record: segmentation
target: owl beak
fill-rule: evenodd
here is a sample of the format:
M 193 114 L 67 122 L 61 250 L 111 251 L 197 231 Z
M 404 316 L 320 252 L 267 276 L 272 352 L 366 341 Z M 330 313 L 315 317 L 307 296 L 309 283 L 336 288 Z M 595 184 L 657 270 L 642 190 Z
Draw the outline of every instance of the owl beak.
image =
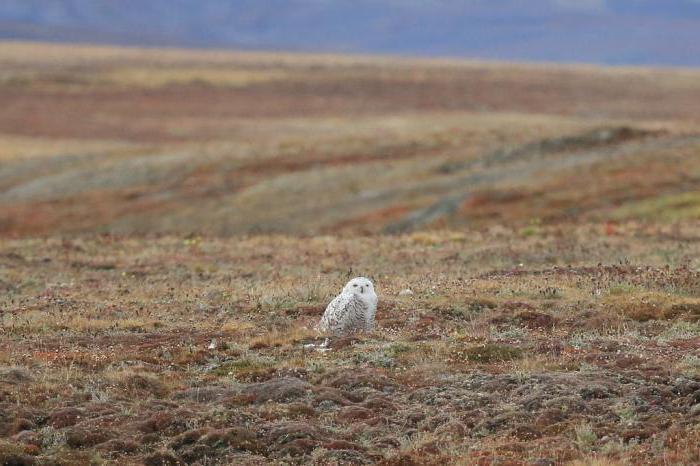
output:
M 364 292 L 364 288 L 362 285 L 360 288 L 362 295 Z

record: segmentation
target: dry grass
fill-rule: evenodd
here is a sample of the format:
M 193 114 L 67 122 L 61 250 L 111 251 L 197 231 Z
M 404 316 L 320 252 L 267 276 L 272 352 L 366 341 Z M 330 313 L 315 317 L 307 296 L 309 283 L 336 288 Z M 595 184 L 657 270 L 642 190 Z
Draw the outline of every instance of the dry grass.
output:
M 6 104 L 0 109 L 1 159 L 10 161 L 0 169 L 0 234 L 13 235 L 107 231 L 123 233 L 293 234 L 372 233 L 395 229 L 433 208 L 417 229 L 506 224 L 522 227 L 523 234 L 537 234 L 536 225 L 585 221 L 694 218 L 693 192 L 686 177 L 697 170 L 699 112 L 694 104 L 700 96 L 695 70 L 614 69 L 373 58 L 82 47 L 20 43 L 0 43 L 0 99 Z M 601 144 L 580 137 L 598 129 L 625 129 L 633 136 Z M 576 142 L 558 147 L 553 142 L 566 135 Z
M 223 443 L 205 453 L 215 463 L 280 460 L 324 463 L 351 456 L 357 461 L 448 461 L 470 465 L 479 458 L 552 459 L 558 463 L 633 462 L 693 464 L 693 449 L 688 449 L 698 380 L 698 329 L 693 298 L 659 291 L 683 285 L 686 295 L 695 284 L 697 263 L 666 269 L 663 258 L 699 257 L 698 243 L 669 237 L 666 227 L 621 223 L 618 236 L 601 236 L 602 225 L 539 228 L 536 240 L 516 229 L 445 231 L 390 237 L 256 237 L 232 239 L 164 237 L 155 239 L 88 237 L 72 240 L 14 240 L 4 242 L 0 254 L 22 285 L 3 296 L 0 405 L 7 421 L 0 426 L 4 441 L 21 450 L 28 434 L 41 436 L 40 446 L 26 453 L 42 460 L 74 461 L 75 452 L 102 454 L 128 462 L 149 461 L 164 448 L 183 460 L 203 453 L 209 439 L 175 447 L 185 437 L 210 438 L 197 429 L 238 429 L 235 434 L 266 446 L 253 452 Z M 380 297 L 377 332 L 352 339 L 331 339 L 327 348 L 306 346 L 324 342 L 312 329 L 325 304 L 347 278 L 347 260 L 353 264 L 353 273 L 374 277 Z M 610 247 L 624 253 L 630 266 L 609 264 Z M 673 313 L 636 314 L 642 303 L 652 303 Z M 658 407 L 651 413 L 637 407 L 651 396 Z M 585 249 L 572 249 L 565 237 L 585 240 Z M 86 430 L 92 431 L 88 444 L 76 440 Z M 695 226 L 675 232 L 684 238 Z M 407 287 L 415 294 L 398 296 Z
M 698 391 L 700 387 L 700 248 L 694 175 L 700 168 L 698 71 L 494 64 L 448 61 L 137 49 L 0 43 L 0 264 L 0 463 L 19 464 L 480 464 L 698 464 Z M 327 340 L 312 330 L 328 302 L 351 276 L 372 277 L 379 295 L 376 332 Z
M 596 458 L 595 457 L 581 460 L 577 460 L 567 463 L 571 466 L 621 466 L 625 464 L 624 462 L 618 461 L 602 458 Z
M 123 142 L 109 141 L 69 140 L 36 138 L 28 137 L 21 137 L 10 135 L 0 135 L 0 160 L 7 161 L 15 159 L 40 158 L 54 157 L 58 155 L 69 155 L 77 153 L 85 153 L 110 152 L 128 148 L 132 145 Z
M 301 341 L 318 337 L 318 333 L 306 327 L 295 327 L 279 330 L 275 330 L 265 333 L 264 335 L 253 338 L 249 343 L 249 348 L 255 350 L 255 349 L 270 348 L 277 348 L 285 346 L 293 346 Z

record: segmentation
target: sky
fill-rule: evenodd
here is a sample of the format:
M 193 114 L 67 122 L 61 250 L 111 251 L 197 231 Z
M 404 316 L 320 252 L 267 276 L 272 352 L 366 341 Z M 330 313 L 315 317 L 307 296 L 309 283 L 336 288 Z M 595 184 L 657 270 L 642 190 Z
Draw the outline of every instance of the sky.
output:
M 0 38 L 158 46 L 213 47 L 219 48 L 337 52 L 460 57 L 481 59 L 596 63 L 616 65 L 653 65 L 700 66 L 700 0 L 147 0 L 0 0 Z

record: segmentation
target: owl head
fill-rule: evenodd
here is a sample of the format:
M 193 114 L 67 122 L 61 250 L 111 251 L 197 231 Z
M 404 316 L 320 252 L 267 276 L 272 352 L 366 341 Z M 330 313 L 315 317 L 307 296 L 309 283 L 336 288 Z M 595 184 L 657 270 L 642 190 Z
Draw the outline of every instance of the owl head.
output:
M 364 298 L 365 297 L 375 296 L 373 284 L 368 278 L 362 277 L 356 277 L 349 281 L 344 287 L 343 291 L 347 293 L 352 293 Z

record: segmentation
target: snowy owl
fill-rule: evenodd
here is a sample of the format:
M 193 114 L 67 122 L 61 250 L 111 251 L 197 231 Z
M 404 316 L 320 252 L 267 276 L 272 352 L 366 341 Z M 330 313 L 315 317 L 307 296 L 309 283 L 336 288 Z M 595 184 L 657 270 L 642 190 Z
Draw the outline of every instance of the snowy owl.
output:
M 341 293 L 334 298 L 327 307 L 317 327 L 318 331 L 331 333 L 335 335 L 344 335 L 363 330 L 369 331 L 373 329 L 376 309 L 378 300 L 372 283 L 368 278 L 359 277 L 351 280 L 346 284 Z

